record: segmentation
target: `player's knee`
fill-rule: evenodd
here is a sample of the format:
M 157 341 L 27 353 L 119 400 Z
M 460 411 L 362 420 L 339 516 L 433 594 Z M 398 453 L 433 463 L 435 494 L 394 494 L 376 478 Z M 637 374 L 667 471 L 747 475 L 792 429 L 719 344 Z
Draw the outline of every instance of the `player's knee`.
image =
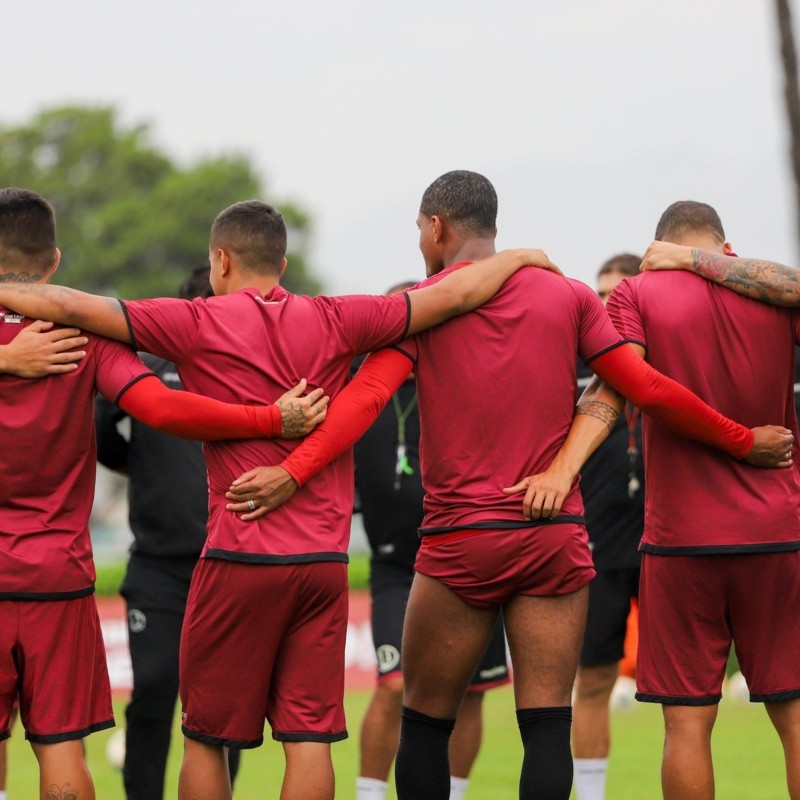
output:
M 401 705 L 405 686 L 402 675 L 398 674 L 385 678 L 376 686 L 375 695 L 378 700 L 384 703 L 392 705 Z
M 618 676 L 618 664 L 582 667 L 578 670 L 575 687 L 576 696 L 579 701 L 594 703 L 603 703 L 608 701 Z

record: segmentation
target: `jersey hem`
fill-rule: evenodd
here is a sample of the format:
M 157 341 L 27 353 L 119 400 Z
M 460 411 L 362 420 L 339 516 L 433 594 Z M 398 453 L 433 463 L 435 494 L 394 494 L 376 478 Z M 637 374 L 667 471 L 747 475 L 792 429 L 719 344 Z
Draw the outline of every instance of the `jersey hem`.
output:
M 115 405 L 117 405 L 125 393 L 134 385 L 145 378 L 152 377 L 156 377 L 153 372 L 148 372 L 137 376 L 131 380 L 118 392 L 113 401 Z
M 43 744 L 52 744 L 84 738 L 92 733 L 111 728 L 115 726 L 115 720 L 112 718 L 89 726 L 80 730 L 55 734 L 45 735 L 33 734 L 26 731 L 25 738 L 31 742 Z
M 399 344 L 395 344 L 390 346 L 387 348 L 395 351 L 401 354 L 407 358 L 411 361 L 413 367 L 416 367 L 416 359 L 406 350 L 399 346 Z
M 19 601 L 58 601 L 78 599 L 91 595 L 96 591 L 93 585 L 84 589 L 76 590 L 68 592 L 0 592 L 0 601 L 6 600 Z
M 131 320 L 125 302 L 121 300 L 119 300 L 126 322 L 133 347 L 137 351 L 141 349 L 138 345 Z
M 349 557 L 347 553 L 333 552 L 320 552 L 282 555 L 270 554 L 249 553 L 213 548 L 205 551 L 203 558 L 226 560 L 244 563 L 267 564 L 277 565 L 286 564 L 298 564 L 322 562 L 330 562 L 349 563 Z
M 605 354 L 617 348 L 622 345 L 630 343 L 633 344 L 638 344 L 644 347 L 644 344 L 635 340 L 629 339 L 623 339 L 601 350 L 584 360 L 584 363 L 587 367 L 593 361 Z
M 640 552 L 655 555 L 667 556 L 749 554 L 789 552 L 800 550 L 800 540 L 790 542 L 783 542 L 760 544 L 730 544 L 691 546 L 665 546 L 642 543 L 639 548 Z

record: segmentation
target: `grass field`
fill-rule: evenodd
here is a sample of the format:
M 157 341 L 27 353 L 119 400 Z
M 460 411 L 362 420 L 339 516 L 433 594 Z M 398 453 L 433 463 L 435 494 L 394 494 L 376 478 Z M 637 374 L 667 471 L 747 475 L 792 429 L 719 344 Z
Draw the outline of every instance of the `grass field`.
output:
M 723 701 L 714 739 L 717 797 L 721 800 L 779 800 L 787 797 L 783 775 L 783 757 L 778 741 L 761 706 Z M 613 720 L 614 751 L 609 772 L 608 800 L 647 800 L 660 797 L 659 772 L 662 731 L 660 707 L 638 703 L 632 710 L 615 713 Z M 486 724 L 484 745 L 474 770 L 467 800 L 511 800 L 515 797 L 521 750 L 513 713 L 513 697 L 510 689 L 504 688 L 489 693 L 486 702 Z M 283 753 L 278 743 L 268 740 L 261 749 L 244 752 L 240 775 L 234 796 L 238 800 L 265 800 L 278 797 Z M 350 692 L 346 700 L 351 739 L 333 746 L 337 783 L 337 799 L 353 799 L 357 764 L 357 737 L 359 724 L 369 697 L 367 692 Z M 37 796 L 36 764 L 29 747 L 18 729 L 10 742 L 9 800 L 29 800 Z M 96 782 L 98 800 L 121 800 L 123 796 L 120 773 L 107 764 L 105 747 L 110 731 L 87 738 L 89 762 Z M 179 738 L 170 759 L 166 797 L 175 799 L 181 748 Z M 118 703 L 115 709 L 118 721 L 123 718 L 123 705 Z

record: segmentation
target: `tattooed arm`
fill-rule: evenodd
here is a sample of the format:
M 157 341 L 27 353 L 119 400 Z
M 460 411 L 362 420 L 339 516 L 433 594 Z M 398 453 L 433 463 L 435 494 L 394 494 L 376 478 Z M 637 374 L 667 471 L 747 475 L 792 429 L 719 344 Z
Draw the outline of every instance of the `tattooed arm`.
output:
M 126 318 L 120 302 L 114 298 L 98 296 L 61 286 L 38 283 L 0 282 L 0 305 L 32 318 L 47 320 L 79 328 L 127 343 L 132 341 Z
M 800 307 L 800 269 L 764 260 L 741 258 L 664 242 L 653 242 L 645 252 L 641 269 L 646 270 L 663 270 L 684 269 L 750 298 L 772 305 L 784 307 Z

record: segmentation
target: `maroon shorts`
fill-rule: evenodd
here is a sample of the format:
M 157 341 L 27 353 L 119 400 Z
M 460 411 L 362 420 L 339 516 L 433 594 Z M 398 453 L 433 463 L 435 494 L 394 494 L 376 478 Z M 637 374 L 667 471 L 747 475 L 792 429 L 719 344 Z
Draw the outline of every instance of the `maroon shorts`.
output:
M 18 696 L 20 716 L 29 741 L 46 744 L 76 739 L 114 725 L 109 681 L 104 647 L 94 595 L 67 600 L 32 601 L 0 600 L 0 740 L 8 738 L 10 717 Z
M 339 562 L 319 562 L 285 565 L 267 565 L 201 558 L 193 576 L 182 633 L 180 657 L 180 692 L 183 709 L 183 732 L 187 737 L 209 743 L 241 748 L 257 747 L 262 743 L 265 718 L 269 722 L 275 739 L 282 741 L 334 742 L 347 737 L 343 706 L 344 684 L 344 656 L 348 614 L 347 565 Z
M 469 605 L 478 608 L 494 608 L 503 605 L 515 595 L 544 596 L 564 595 L 576 591 L 589 583 L 595 575 L 585 527 L 572 523 L 561 523 L 521 529 L 435 534 L 424 537 L 416 558 L 415 571 L 440 581 Z
M 719 702 L 730 647 L 733 640 L 741 670 L 749 686 L 752 701 L 779 701 L 800 697 L 800 628 L 797 621 L 800 604 L 800 551 L 780 553 L 730 555 L 670 556 L 644 554 L 639 597 L 639 638 L 637 668 L 638 700 L 676 705 L 711 705 Z

